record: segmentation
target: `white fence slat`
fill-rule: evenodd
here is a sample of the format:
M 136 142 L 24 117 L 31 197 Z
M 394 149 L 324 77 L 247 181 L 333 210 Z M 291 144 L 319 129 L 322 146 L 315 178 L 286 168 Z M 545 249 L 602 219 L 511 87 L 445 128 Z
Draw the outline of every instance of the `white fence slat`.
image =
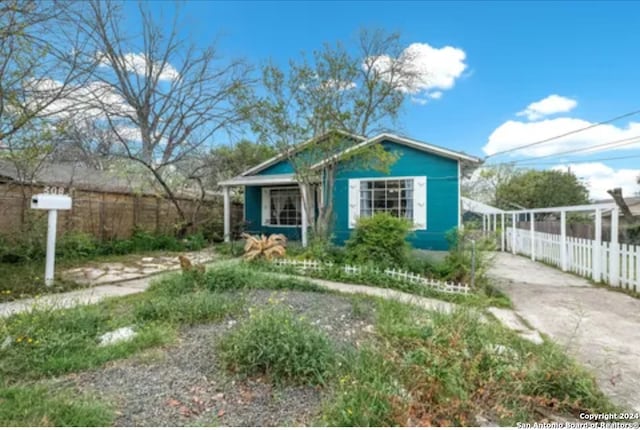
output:
M 402 271 L 395 269 L 385 269 L 382 273 L 390 277 L 421 285 L 442 292 L 460 294 L 468 294 L 471 288 L 467 285 L 459 284 L 451 284 L 441 280 L 426 278 L 406 270 Z M 323 266 L 332 267 L 333 263 L 325 263 L 315 260 L 304 260 L 278 259 L 273 262 L 276 266 L 289 266 L 304 272 L 311 270 L 320 270 Z M 348 274 L 359 274 L 363 272 L 363 267 L 349 265 L 345 265 L 341 268 Z M 378 269 L 374 267 L 373 272 L 379 273 Z
M 590 278 L 595 275 L 593 270 L 595 258 L 600 260 L 601 281 L 613 286 L 636 291 L 640 291 L 640 246 L 625 244 L 613 245 L 609 242 L 601 242 L 600 251 L 598 255 L 594 240 L 571 237 L 566 237 L 566 243 L 567 267 L 569 271 L 584 277 Z M 505 251 L 530 257 L 533 248 L 537 260 L 553 265 L 560 268 L 562 263 L 561 236 L 549 233 L 535 232 L 533 247 L 531 241 L 531 233 L 529 229 L 515 229 L 507 226 L 506 231 L 507 238 Z M 611 281 L 612 264 L 617 264 L 618 266 L 619 280 L 617 285 L 613 285 Z

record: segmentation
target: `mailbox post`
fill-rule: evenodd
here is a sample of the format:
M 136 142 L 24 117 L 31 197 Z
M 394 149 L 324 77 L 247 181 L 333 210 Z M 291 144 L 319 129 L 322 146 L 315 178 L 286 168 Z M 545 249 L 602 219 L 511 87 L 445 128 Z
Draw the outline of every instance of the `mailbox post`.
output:
M 47 243 L 46 254 L 45 277 L 45 285 L 50 287 L 53 283 L 54 277 L 55 249 L 57 223 L 57 214 L 58 210 L 71 210 L 72 198 L 66 195 L 50 194 L 37 194 L 32 196 L 31 205 L 31 209 L 42 210 L 48 210 L 48 220 Z

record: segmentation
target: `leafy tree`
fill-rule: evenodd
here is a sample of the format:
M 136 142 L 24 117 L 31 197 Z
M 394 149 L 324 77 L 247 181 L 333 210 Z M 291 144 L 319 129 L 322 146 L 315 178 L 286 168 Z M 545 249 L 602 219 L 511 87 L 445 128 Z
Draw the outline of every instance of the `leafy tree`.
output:
M 230 145 L 220 146 L 212 149 L 205 164 L 210 170 L 211 174 L 210 179 L 213 185 L 224 179 L 228 179 L 241 173 L 258 164 L 263 162 L 277 154 L 277 150 L 273 147 L 267 144 L 261 143 L 255 143 L 246 139 L 240 141 L 234 145 Z
M 361 32 L 356 46 L 348 49 L 340 42 L 334 46 L 327 44 L 312 54 L 310 58 L 305 55 L 299 60 L 291 60 L 288 69 L 284 70 L 273 64 L 264 65 L 262 72 L 263 95 L 251 104 L 249 117 L 262 142 L 267 142 L 288 156 L 301 187 L 309 191 L 318 180 L 319 172 L 311 167 L 320 160 L 328 159 L 323 168 L 324 180 L 324 200 L 321 204 L 317 218 L 313 216 L 313 199 L 303 197 L 309 225 L 317 236 L 326 237 L 333 212 L 333 188 L 338 170 L 344 161 L 331 156 L 373 134 L 393 126 L 398 118 L 405 99 L 417 82 L 417 74 L 412 66 L 412 55 L 401 48 L 399 35 L 367 30 Z M 377 144 L 350 153 L 351 167 L 357 162 L 361 166 L 385 171 L 395 159 L 395 155 L 384 151 L 381 145 Z M 304 153 L 298 151 L 301 143 L 319 137 L 306 147 Z M 339 130 L 352 135 L 348 137 L 333 130 Z
M 538 208 L 564 206 L 585 204 L 589 202 L 588 190 L 573 173 L 554 170 L 530 170 L 520 172 L 507 182 L 498 186 L 496 190 L 496 198 L 498 206 L 502 208 L 507 208 L 509 203 L 519 205 L 526 208 Z
M 463 195 L 472 199 L 494 206 L 499 206 L 496 194 L 499 187 L 507 183 L 518 174 L 517 168 L 512 164 L 500 164 L 495 166 L 481 167 L 475 170 L 469 179 L 463 181 L 461 185 L 461 191 Z M 513 204 L 509 201 L 505 201 L 501 203 L 503 208 L 512 208 Z

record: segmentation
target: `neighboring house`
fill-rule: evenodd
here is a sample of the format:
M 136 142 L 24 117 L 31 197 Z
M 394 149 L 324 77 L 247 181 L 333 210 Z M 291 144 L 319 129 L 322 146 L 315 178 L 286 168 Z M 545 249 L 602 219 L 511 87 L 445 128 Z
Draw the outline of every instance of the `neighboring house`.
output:
M 332 235 L 336 243 L 341 244 L 349 237 L 358 219 L 379 212 L 386 212 L 411 220 L 414 226 L 410 240 L 416 248 L 440 250 L 447 249 L 446 233 L 461 224 L 460 177 L 468 168 L 475 168 L 481 162 L 478 158 L 408 138 L 386 133 L 368 139 L 341 132 L 336 132 L 344 138 L 346 149 L 336 154 L 323 154 L 326 163 L 326 157 L 337 157 L 341 159 L 351 150 L 379 142 L 386 150 L 394 152 L 398 157 L 387 174 L 377 171 L 348 167 L 353 162 L 343 162 L 336 175 L 333 196 L 333 212 Z M 306 245 L 306 230 L 301 227 L 305 221 L 304 210 L 301 200 L 301 191 L 306 193 L 315 200 L 316 212 L 325 194 L 323 190 L 323 160 L 319 160 L 313 167 L 318 173 L 318 182 L 308 191 L 300 187 L 288 155 L 282 154 L 248 170 L 235 178 L 221 182 L 225 196 L 225 214 L 230 204 L 229 186 L 245 186 L 245 214 L 246 230 L 252 233 L 283 233 L 291 240 L 301 240 Z M 305 149 L 328 136 L 324 135 L 301 144 L 294 156 L 305 154 Z M 229 239 L 230 221 L 225 217 L 225 238 Z

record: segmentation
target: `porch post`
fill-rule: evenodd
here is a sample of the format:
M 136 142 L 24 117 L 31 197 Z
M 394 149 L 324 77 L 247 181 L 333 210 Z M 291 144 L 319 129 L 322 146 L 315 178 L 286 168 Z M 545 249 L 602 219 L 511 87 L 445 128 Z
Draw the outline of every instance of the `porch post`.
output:
M 599 208 L 595 210 L 595 230 L 593 246 L 592 253 L 592 277 L 595 282 L 601 282 L 602 274 L 602 209 Z
M 566 231 L 566 211 L 562 209 L 561 214 L 561 220 L 560 225 L 561 229 L 560 236 L 560 250 L 561 268 L 564 272 L 568 270 L 567 248 Z
M 485 233 L 486 229 L 486 214 L 482 214 L 482 232 Z
M 224 213 L 224 242 L 230 242 L 231 238 L 230 233 L 231 215 L 230 192 L 228 186 L 224 186 L 223 189 Z
M 516 214 L 512 212 L 512 239 L 511 237 L 512 243 L 512 252 L 515 256 L 516 254 L 516 239 L 517 231 Z
M 302 246 L 306 248 L 308 244 L 308 221 L 307 210 L 306 206 L 308 202 L 308 198 L 307 187 L 303 184 L 300 185 L 301 195 L 301 236 Z
M 532 261 L 536 261 L 535 248 L 535 228 L 534 213 L 530 211 L 530 228 L 531 250 L 531 257 Z
M 505 215 L 503 211 L 501 214 L 501 251 L 505 251 L 506 232 L 505 229 Z
M 611 210 L 611 232 L 609 256 L 609 285 L 616 287 L 619 287 L 620 259 L 620 248 L 618 240 L 619 228 L 619 210 L 617 207 Z
M 494 233 L 497 232 L 497 213 L 494 213 L 493 216 L 493 231 Z

